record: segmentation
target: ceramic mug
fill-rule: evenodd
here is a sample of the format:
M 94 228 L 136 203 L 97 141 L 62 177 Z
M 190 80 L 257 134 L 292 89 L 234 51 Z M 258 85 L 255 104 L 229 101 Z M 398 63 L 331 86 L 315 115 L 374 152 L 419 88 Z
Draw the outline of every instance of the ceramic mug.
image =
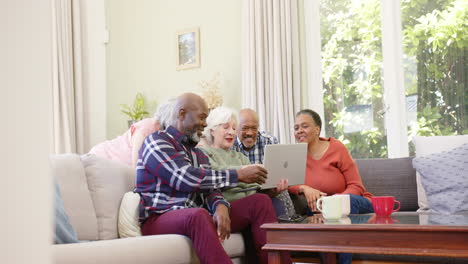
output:
M 395 200 L 393 196 L 376 196 L 372 197 L 372 203 L 374 211 L 377 216 L 390 216 L 392 213 L 400 210 L 400 202 L 396 200 Z M 395 210 L 394 207 L 395 203 L 399 205 L 398 206 Z
M 317 200 L 316 205 L 317 209 L 321 212 L 324 218 L 328 220 L 336 220 L 349 215 L 350 210 L 349 195 L 334 195 L 332 196 L 328 196 L 322 197 Z
M 339 219 L 327 220 L 324 221 L 325 224 L 335 224 L 333 225 L 342 224 L 346 224 L 344 225 L 352 224 L 352 222 L 350 218 L 348 217 L 343 217 Z
M 342 194 L 338 195 L 334 195 L 330 197 L 340 197 L 340 198 L 342 201 L 342 218 L 343 218 L 347 217 L 350 213 L 351 208 L 350 205 L 350 196 L 346 194 Z

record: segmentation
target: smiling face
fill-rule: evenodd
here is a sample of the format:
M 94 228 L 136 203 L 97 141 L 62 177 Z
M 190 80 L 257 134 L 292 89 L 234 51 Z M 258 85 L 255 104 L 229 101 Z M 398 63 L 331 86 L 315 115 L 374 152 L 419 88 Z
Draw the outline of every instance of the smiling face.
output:
M 200 138 L 205 127 L 207 126 L 206 119 L 208 115 L 208 109 L 204 101 L 199 101 L 201 102 L 196 102 L 192 105 L 186 109 L 183 109 L 182 121 L 183 133 L 190 139 L 195 143 L 200 141 Z
M 238 128 L 237 135 L 239 139 L 243 145 L 245 150 L 249 150 L 254 147 L 257 139 L 258 133 L 259 122 L 256 113 L 252 110 L 248 109 L 240 110 L 239 117 L 239 124 Z
M 231 119 L 228 123 L 220 124 L 210 131 L 213 138 L 213 140 L 212 147 L 217 148 L 219 148 L 227 150 L 233 145 L 236 134 L 236 128 L 237 124 L 234 119 Z
M 301 114 L 296 117 L 295 121 L 294 130 L 294 134 L 297 142 L 302 143 L 311 143 L 319 139 L 320 127 L 315 123 L 313 118 L 310 115 L 306 114 Z

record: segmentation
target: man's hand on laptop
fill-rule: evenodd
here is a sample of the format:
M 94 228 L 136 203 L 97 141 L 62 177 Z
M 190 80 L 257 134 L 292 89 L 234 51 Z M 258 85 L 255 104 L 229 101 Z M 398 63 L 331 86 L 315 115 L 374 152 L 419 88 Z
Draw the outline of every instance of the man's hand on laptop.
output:
M 267 177 L 267 170 L 262 166 L 258 164 L 250 164 L 252 165 L 247 165 L 242 167 L 241 169 L 237 170 L 238 174 L 238 181 L 248 183 L 257 183 L 261 184 L 265 183 L 265 181 Z

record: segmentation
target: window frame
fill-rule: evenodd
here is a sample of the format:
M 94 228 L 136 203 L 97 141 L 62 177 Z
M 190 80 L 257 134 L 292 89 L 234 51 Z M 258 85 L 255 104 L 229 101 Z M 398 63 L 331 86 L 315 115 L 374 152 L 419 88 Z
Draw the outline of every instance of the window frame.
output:
M 400 1 L 387 0 L 381 0 L 381 13 L 382 39 L 384 104 L 386 111 L 384 112 L 385 122 L 385 131 L 387 139 L 388 158 L 409 157 L 408 136 L 406 114 L 406 104 L 403 69 L 402 33 L 401 14 L 401 5 Z M 306 62 L 307 66 L 307 76 L 308 80 L 307 85 L 308 96 L 307 105 L 312 108 L 323 117 L 324 113 L 323 90 L 321 55 L 320 10 L 320 0 L 315 1 L 304 1 L 304 22 L 305 42 L 307 58 Z M 322 129 L 321 135 L 324 135 L 326 129 Z

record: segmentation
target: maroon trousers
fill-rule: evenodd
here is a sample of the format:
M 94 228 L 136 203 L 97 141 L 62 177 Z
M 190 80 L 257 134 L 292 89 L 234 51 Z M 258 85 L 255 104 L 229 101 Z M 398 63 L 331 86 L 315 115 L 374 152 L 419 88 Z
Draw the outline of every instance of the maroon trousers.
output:
M 195 250 L 202 264 L 217 264 L 232 263 L 229 257 L 224 250 L 221 243 L 218 238 L 216 226 L 208 211 L 202 208 L 190 208 L 186 209 L 170 211 L 160 215 L 151 215 L 143 224 L 141 230 L 143 235 L 170 234 L 179 234 L 191 238 Z M 267 195 L 258 193 L 232 202 L 230 211 L 231 225 L 231 233 L 235 233 L 247 230 L 250 230 L 251 235 L 256 252 L 262 263 L 267 263 L 267 254 L 260 249 L 266 242 L 266 232 L 259 227 L 264 223 L 271 223 L 277 221 L 275 212 L 272 205 L 271 200 Z M 286 259 L 290 258 L 286 255 Z

